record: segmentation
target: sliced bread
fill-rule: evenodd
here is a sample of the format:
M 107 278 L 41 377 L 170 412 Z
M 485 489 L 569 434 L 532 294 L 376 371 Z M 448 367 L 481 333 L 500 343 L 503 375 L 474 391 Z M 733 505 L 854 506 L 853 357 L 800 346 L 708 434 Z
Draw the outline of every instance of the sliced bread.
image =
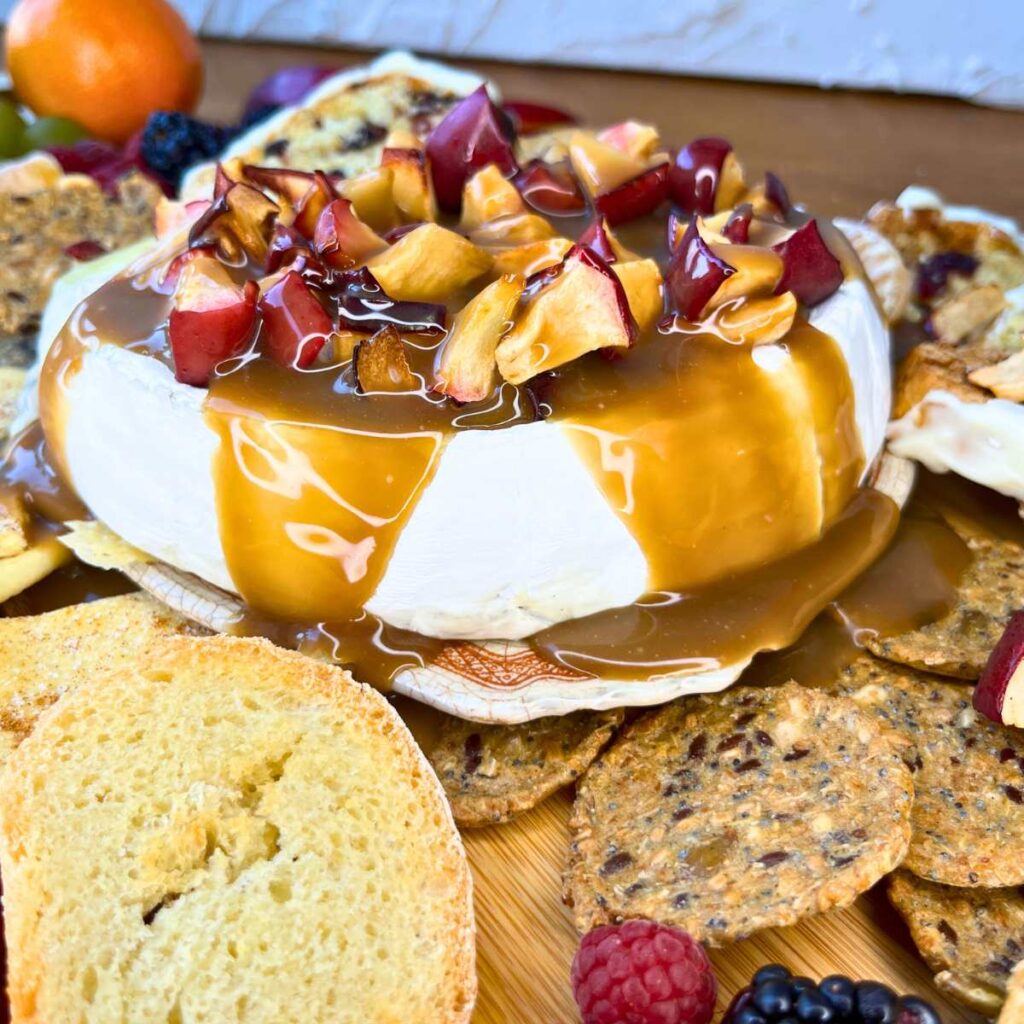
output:
M 154 646 L 135 665 L 83 682 L 47 711 L 8 762 L 0 791 L 0 851 L 10 960 L 8 986 L 14 1023 L 277 1024 L 444 1024 L 469 1021 L 476 992 L 471 884 L 466 858 L 440 785 L 400 719 L 383 698 L 342 671 L 257 640 L 172 638 Z

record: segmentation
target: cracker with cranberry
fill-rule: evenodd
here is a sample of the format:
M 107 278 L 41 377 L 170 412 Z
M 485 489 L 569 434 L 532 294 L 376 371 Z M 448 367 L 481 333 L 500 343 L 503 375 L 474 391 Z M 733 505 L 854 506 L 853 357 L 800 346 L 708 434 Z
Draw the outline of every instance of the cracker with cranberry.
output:
M 580 930 L 632 918 L 649 918 L 673 924 L 712 944 L 735 940 L 763 928 L 791 924 L 807 915 L 845 906 L 901 863 L 909 844 L 912 791 L 911 772 L 896 753 L 876 720 L 849 701 L 790 683 L 777 688 L 736 688 L 725 693 L 690 697 L 644 716 L 623 732 L 580 781 L 571 821 L 572 843 L 564 893 Z
M 914 943 L 935 976 L 936 986 L 952 998 L 988 1016 L 993 1016 L 1004 1002 L 1012 969 L 1024 956 L 1024 897 L 1019 889 L 963 889 L 931 883 L 901 869 L 893 875 L 889 884 L 889 898 L 909 926 Z
M 950 885 L 968 887 L 999 887 L 1024 884 L 1024 737 L 1020 732 L 993 722 L 973 710 L 972 686 L 865 656 L 845 668 L 828 690 L 849 697 L 865 710 L 876 715 L 891 732 L 905 761 L 914 771 L 913 837 L 903 866 L 921 877 Z
M 863 644 L 875 655 L 897 663 L 961 679 L 976 680 L 980 675 L 990 654 L 1014 611 L 1024 606 L 1024 549 L 1011 542 L 995 539 L 974 537 L 966 538 L 974 556 L 958 585 L 956 605 L 947 615 L 937 621 L 899 635 L 887 637 L 867 636 Z
M 623 718 L 622 710 L 604 711 L 581 711 L 563 716 L 547 717 L 519 725 L 483 725 L 448 716 L 436 740 L 426 752 L 447 793 L 457 823 L 466 828 L 500 823 L 539 804 L 554 792 L 576 781 L 610 740 Z

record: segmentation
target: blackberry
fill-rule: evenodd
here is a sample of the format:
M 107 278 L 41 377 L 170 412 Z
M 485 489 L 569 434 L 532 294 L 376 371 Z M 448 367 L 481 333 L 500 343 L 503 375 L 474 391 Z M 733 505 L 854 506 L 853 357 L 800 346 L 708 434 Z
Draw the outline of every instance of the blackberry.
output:
M 874 981 L 856 982 L 842 975 L 832 975 L 817 983 L 808 978 L 792 975 L 788 968 L 773 963 L 757 970 L 749 986 L 736 995 L 720 1024 L 942 1024 L 934 1007 L 916 996 L 899 996 L 885 985 Z
M 971 255 L 952 251 L 938 253 L 921 262 L 918 268 L 917 285 L 918 298 L 922 301 L 928 301 L 936 298 L 945 291 L 950 275 L 955 274 L 967 277 L 973 276 L 979 265 L 978 260 Z
M 185 171 L 194 165 L 217 156 L 228 140 L 229 132 L 224 128 L 195 119 L 178 112 L 156 112 L 151 114 L 143 131 L 141 146 L 141 155 L 147 166 L 174 186 L 178 186 Z

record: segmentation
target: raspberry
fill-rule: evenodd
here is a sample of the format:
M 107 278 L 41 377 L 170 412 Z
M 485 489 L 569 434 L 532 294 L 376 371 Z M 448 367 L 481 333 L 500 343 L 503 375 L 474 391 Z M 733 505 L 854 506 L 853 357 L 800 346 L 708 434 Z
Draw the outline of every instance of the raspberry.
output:
M 708 1024 L 714 1011 L 717 989 L 716 981 L 703 947 L 682 930 L 643 920 L 633 920 L 620 925 L 599 927 L 584 936 L 573 963 L 571 976 L 574 994 L 585 1024 Z

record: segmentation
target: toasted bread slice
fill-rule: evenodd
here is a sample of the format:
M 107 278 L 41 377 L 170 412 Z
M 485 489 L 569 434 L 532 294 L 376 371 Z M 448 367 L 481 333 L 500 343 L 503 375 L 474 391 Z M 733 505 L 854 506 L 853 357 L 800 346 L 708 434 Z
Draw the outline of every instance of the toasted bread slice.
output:
M 167 639 L 133 666 L 82 683 L 45 714 L 8 762 L 0 800 L 0 850 L 9 954 L 9 990 L 13 1022 L 214 1022 L 337 1024 L 444 1024 L 469 1021 L 476 991 L 470 877 L 465 854 L 439 783 L 396 713 L 382 697 L 341 671 L 257 639 Z
M 31 732 L 38 717 L 66 691 L 108 671 L 129 669 L 140 661 L 143 651 L 156 641 L 172 636 L 206 632 L 147 595 L 132 593 L 63 608 L 40 615 L 0 618 L 0 766 L 4 763 L 16 746 Z

